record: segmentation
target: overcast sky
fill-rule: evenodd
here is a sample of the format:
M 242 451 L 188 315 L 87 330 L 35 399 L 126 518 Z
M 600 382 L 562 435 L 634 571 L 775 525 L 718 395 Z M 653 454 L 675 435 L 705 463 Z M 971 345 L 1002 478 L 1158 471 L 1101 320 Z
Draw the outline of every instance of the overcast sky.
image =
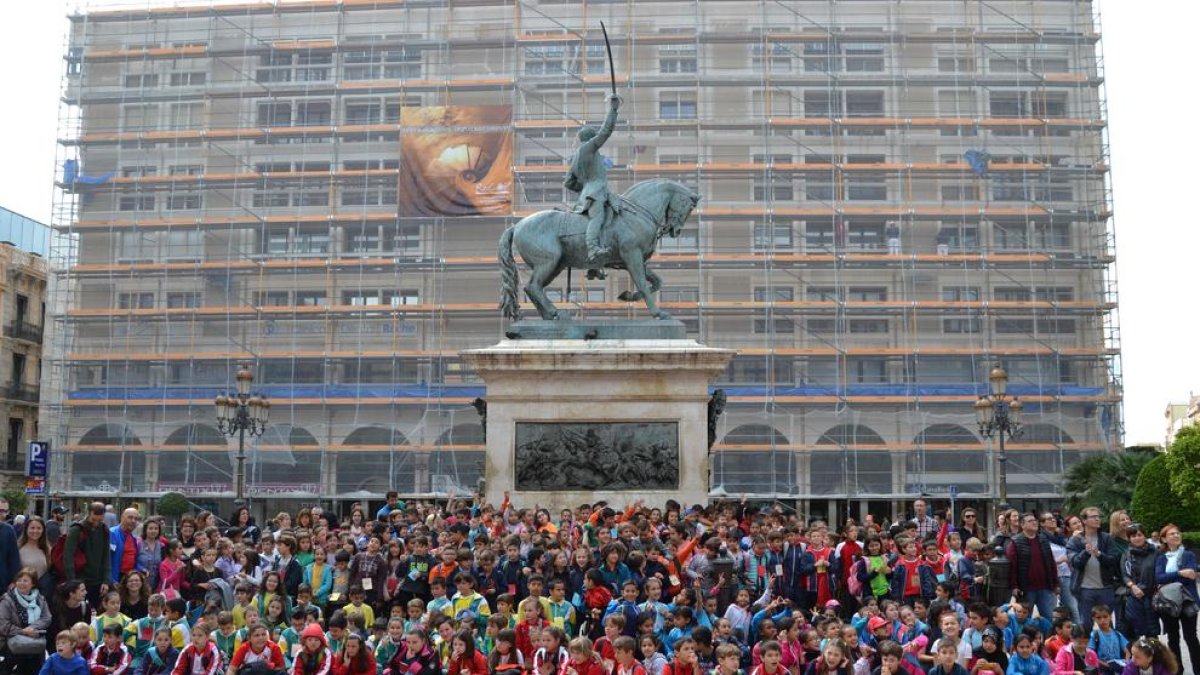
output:
M 1165 427 L 1163 412 L 1168 401 L 1185 401 L 1190 391 L 1200 392 L 1200 221 L 1190 209 L 1200 190 L 1200 126 L 1186 122 L 1200 107 L 1195 29 L 1200 25 L 1200 2 L 1109 0 L 1102 3 L 1104 69 L 1106 73 L 1115 202 L 1127 444 L 1162 441 Z M 0 108 L 0 205 L 46 222 L 50 221 L 58 109 L 57 98 L 62 75 L 67 3 L 63 0 L 10 1 L 0 2 L 0 89 L 4 94 Z M 991 0 L 1001 8 L 1010 0 Z

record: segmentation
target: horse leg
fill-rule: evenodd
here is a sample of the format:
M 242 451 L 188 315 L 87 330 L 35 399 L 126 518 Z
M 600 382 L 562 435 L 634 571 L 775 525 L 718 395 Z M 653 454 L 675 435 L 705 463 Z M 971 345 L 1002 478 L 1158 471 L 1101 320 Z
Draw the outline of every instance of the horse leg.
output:
M 644 270 L 645 275 L 650 285 L 650 291 L 656 294 L 662 285 L 662 279 L 647 266 Z M 636 291 L 631 293 L 628 291 L 623 291 L 618 297 L 619 300 L 627 302 L 636 302 L 643 300 L 643 295 L 641 291 Z
M 545 294 L 545 288 L 560 273 L 562 268 L 559 261 L 541 260 L 534 267 L 529 284 L 524 288 L 543 320 L 555 320 L 561 318 L 562 314 Z
M 643 257 L 641 252 L 637 250 L 622 250 L 622 256 L 631 277 L 638 290 L 636 295 L 640 295 L 640 298 L 644 300 L 652 316 L 659 319 L 667 319 L 671 318 L 669 314 L 658 307 L 653 295 L 647 276 Z

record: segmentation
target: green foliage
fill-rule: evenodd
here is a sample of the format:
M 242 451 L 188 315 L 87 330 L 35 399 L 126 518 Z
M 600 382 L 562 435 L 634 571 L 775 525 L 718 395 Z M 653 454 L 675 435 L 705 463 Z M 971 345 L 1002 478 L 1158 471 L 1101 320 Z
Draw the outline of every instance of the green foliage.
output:
M 186 513 L 191 509 L 191 505 L 186 496 L 178 492 L 167 492 L 158 499 L 156 511 L 160 514 L 171 517 L 177 517 Z
M 1180 430 L 1166 454 L 1166 462 L 1170 471 L 1169 480 L 1171 491 L 1184 504 L 1193 508 L 1200 508 L 1200 426 L 1189 426 Z
M 1170 521 L 1185 531 L 1200 530 L 1200 510 L 1188 508 L 1175 495 L 1169 487 L 1171 483 L 1171 470 L 1168 465 L 1166 455 L 1161 455 L 1148 462 L 1138 476 L 1130 509 L 1134 519 L 1149 528 L 1157 530 Z
M 26 513 L 29 501 L 29 499 L 23 488 L 9 488 L 0 492 L 0 497 L 2 497 L 9 503 L 9 512 L 14 515 Z
M 1127 448 L 1121 451 L 1110 453 L 1095 453 L 1069 468 L 1064 476 L 1064 506 L 1068 512 L 1077 512 L 1085 507 L 1094 506 L 1106 514 L 1117 510 L 1128 510 L 1134 498 L 1134 477 L 1138 476 L 1146 465 L 1158 455 L 1154 452 L 1141 448 Z

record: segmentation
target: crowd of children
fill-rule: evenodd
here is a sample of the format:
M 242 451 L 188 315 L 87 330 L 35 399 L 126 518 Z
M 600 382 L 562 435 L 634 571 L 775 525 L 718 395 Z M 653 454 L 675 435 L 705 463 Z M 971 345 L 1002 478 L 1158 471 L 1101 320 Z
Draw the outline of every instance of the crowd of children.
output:
M 90 612 L 71 582 L 61 585 L 53 606 L 91 620 L 58 624 L 46 637 L 52 652 L 39 671 L 46 675 L 693 675 L 1173 675 L 1181 670 L 1174 654 L 1152 636 L 1131 641 L 1114 627 L 1111 608 L 1095 604 L 1087 628 L 1065 606 L 1044 617 L 1027 601 L 985 604 L 985 579 L 976 568 L 982 543 L 942 525 L 924 541 L 907 527 L 890 530 L 850 525 L 835 533 L 825 523 L 728 504 L 705 508 L 644 508 L 639 502 L 620 512 L 600 503 L 562 512 L 556 522 L 548 511 L 472 503 L 404 506 L 390 495 L 388 504 L 371 518 L 360 506 L 343 522 L 304 509 L 294 520 L 286 513 L 262 531 L 246 520 L 222 530 L 208 513 L 190 519 L 177 538 L 165 542 L 153 583 L 144 570 L 131 572 Z

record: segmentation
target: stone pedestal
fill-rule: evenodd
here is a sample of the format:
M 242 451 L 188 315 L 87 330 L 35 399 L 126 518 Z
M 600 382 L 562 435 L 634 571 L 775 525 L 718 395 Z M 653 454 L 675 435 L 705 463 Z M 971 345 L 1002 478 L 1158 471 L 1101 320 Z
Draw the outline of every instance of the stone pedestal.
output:
M 710 382 L 724 370 L 734 351 L 708 347 L 681 336 L 664 339 L 508 339 L 488 348 L 462 352 L 462 356 L 487 384 L 485 499 L 499 505 L 506 490 L 521 507 L 569 508 L 603 499 L 618 507 L 640 499 L 659 504 L 670 497 L 686 504 L 707 502 L 709 487 L 708 407 Z M 604 335 L 605 330 L 588 330 L 587 334 Z

